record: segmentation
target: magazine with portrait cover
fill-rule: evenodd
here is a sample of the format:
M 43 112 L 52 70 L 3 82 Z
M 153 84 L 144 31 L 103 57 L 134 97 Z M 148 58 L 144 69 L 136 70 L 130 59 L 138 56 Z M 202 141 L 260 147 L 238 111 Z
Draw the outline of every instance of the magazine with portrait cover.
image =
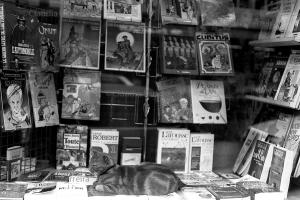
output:
M 5 131 L 13 131 L 11 130 L 30 128 L 32 127 L 30 108 L 29 101 L 29 96 L 27 82 L 26 74 L 22 72 L 2 72 L 0 77 L 1 87 L 1 95 L 2 103 L 1 107 L 3 122 L 2 126 Z
M 93 20 L 97 21 L 97 20 L 101 19 L 102 5 L 102 0 L 62 0 L 61 3 L 61 7 L 62 17 L 65 18 L 82 19 L 89 20 Z
M 197 75 L 199 74 L 196 56 L 196 49 L 195 45 L 194 34 L 192 36 L 190 33 L 194 33 L 196 29 L 184 27 L 184 29 L 179 27 L 178 32 L 172 33 L 173 28 L 168 29 L 167 33 L 162 36 L 162 42 L 161 40 L 162 50 L 162 73 L 169 74 L 176 74 Z M 178 26 L 174 26 L 175 29 Z
M 162 24 L 178 24 L 193 25 L 197 25 L 198 23 L 198 9 L 199 5 L 198 4 L 198 0 L 160 0 L 160 6 L 161 18 Z
M 199 66 L 200 75 L 232 75 L 234 72 L 233 68 L 232 57 L 229 43 L 230 39 L 229 33 L 214 33 L 196 32 L 196 41 Z
M 107 21 L 106 26 L 106 33 L 105 56 L 105 70 L 123 71 L 130 72 L 145 72 L 145 36 L 145 25 L 140 23 L 126 22 Z
M 101 33 L 100 27 L 101 21 L 96 21 L 78 20 L 72 19 L 62 18 L 61 26 L 60 43 L 60 54 L 59 65 L 62 67 L 66 67 L 88 69 L 92 69 L 99 70 L 100 46 L 100 41 Z
M 63 90 L 61 118 L 66 119 L 92 120 L 100 120 L 100 100 L 101 82 L 100 80 L 101 74 L 99 71 L 79 70 L 65 69 L 63 81 L 64 88 Z
M 35 73 L 31 72 L 29 75 L 29 81 L 30 89 L 32 104 L 35 127 L 53 126 L 59 124 L 59 118 L 57 102 L 55 85 L 54 81 L 54 77 L 52 73 L 40 73 L 42 72 Z
M 57 162 L 56 167 L 57 169 L 68 170 L 73 170 L 79 167 L 87 167 L 87 146 L 88 128 L 87 126 L 75 125 L 59 125 L 57 134 L 56 159 Z
M 128 21 L 141 22 L 142 20 L 142 4 L 129 4 L 117 1 L 111 0 L 104 0 L 104 9 L 103 7 L 104 13 L 104 19 L 116 20 L 123 21 Z

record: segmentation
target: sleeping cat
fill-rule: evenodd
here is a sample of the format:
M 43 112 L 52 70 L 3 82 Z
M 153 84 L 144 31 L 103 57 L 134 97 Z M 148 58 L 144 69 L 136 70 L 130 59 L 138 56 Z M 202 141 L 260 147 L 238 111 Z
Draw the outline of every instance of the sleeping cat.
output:
M 165 166 L 163 165 L 152 163 L 146 163 L 139 165 L 129 166 L 125 166 L 109 165 L 111 162 L 107 159 L 111 160 L 110 156 L 103 154 L 103 158 L 99 160 L 107 162 L 107 170 L 97 173 L 101 175 L 99 175 L 98 179 L 93 186 L 89 188 L 93 193 L 93 195 L 115 195 L 119 194 L 128 195 L 165 195 L 174 192 L 178 191 L 184 185 L 176 175 L 175 173 Z M 102 163 L 98 165 L 104 165 Z

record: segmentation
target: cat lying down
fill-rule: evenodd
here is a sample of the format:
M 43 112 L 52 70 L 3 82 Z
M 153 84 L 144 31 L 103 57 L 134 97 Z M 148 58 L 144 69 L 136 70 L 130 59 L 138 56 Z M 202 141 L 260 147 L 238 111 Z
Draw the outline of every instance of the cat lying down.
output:
M 95 195 L 157 195 L 165 195 L 174 192 L 178 191 L 184 185 L 176 175 L 175 173 L 165 166 L 163 165 L 152 163 L 144 163 L 140 165 L 128 166 L 117 166 L 119 165 L 108 166 L 106 170 L 99 173 L 98 180 L 93 184 L 95 185 L 89 187 L 89 192 Z M 108 156 L 107 158 L 102 158 L 108 163 L 112 162 L 107 160 L 112 158 Z M 104 157 L 107 155 L 103 155 Z

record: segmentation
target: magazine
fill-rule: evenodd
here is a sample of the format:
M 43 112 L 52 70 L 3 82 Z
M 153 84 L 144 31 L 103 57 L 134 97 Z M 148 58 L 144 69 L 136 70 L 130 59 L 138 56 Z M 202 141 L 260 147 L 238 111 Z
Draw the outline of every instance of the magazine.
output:
M 61 3 L 62 17 L 65 18 L 73 18 L 92 20 L 97 20 L 101 19 L 102 5 L 102 0 L 62 0 Z

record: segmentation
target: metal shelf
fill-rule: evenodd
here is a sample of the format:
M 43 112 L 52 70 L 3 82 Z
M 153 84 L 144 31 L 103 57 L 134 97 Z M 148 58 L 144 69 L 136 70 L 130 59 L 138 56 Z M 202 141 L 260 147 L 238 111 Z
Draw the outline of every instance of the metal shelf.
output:
M 259 40 L 251 41 L 248 43 L 252 46 L 265 47 L 272 47 L 289 46 L 293 46 L 300 45 L 300 38 L 298 37 L 288 37 L 284 38 L 279 38 L 264 40 Z

